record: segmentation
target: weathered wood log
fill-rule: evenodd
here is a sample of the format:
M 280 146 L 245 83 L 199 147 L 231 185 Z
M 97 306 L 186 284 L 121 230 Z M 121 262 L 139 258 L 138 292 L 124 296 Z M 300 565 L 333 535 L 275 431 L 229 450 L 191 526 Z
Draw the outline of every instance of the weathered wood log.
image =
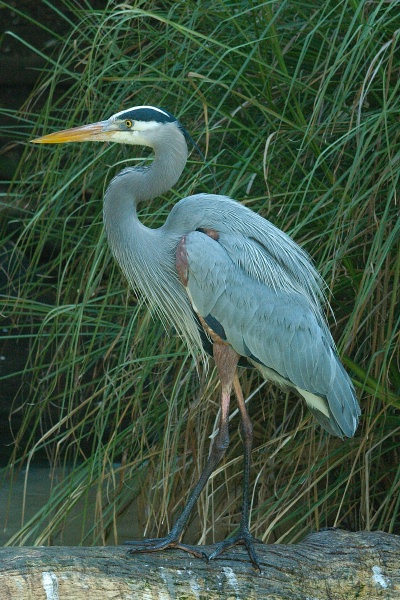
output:
M 171 550 L 161 553 L 126 556 L 126 547 L 8 547 L 0 550 L 0 599 L 54 600 L 161 599 L 209 600 L 216 599 L 317 600 L 351 600 L 400 599 L 400 537 L 380 532 L 351 533 L 340 530 L 325 530 L 308 536 L 298 545 L 256 545 L 262 568 L 261 575 L 252 568 L 244 549 L 236 548 L 217 560 L 209 562 L 193 558 L 179 550 Z

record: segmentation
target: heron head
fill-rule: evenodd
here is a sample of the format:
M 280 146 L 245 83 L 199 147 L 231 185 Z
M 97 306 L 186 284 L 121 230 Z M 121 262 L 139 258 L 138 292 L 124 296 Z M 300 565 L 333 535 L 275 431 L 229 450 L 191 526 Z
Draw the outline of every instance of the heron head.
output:
M 33 143 L 57 143 L 92 141 L 109 141 L 126 144 L 143 145 L 152 147 L 164 128 L 166 124 L 174 124 L 186 138 L 186 131 L 172 114 L 161 108 L 149 106 L 138 106 L 114 114 L 107 120 L 55 132 L 32 140 Z

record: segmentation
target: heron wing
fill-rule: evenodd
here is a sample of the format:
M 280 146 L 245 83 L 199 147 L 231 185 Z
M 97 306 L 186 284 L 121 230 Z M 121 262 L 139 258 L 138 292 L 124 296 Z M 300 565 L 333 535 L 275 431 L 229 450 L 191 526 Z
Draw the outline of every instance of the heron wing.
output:
M 186 229 L 187 233 L 198 228 L 210 228 L 218 231 L 220 244 L 225 248 L 235 263 L 251 277 L 266 284 L 273 289 L 287 291 L 297 291 L 309 299 L 311 308 L 317 314 L 319 310 L 320 302 L 325 300 L 323 291 L 324 282 L 306 252 L 301 248 L 286 234 L 267 220 L 236 201 L 224 196 L 208 194 L 198 194 L 183 199 L 174 206 L 164 226 L 167 231 L 176 229 L 182 234 Z
M 239 236 L 221 236 L 216 240 L 196 230 L 185 237 L 185 248 L 187 256 L 187 292 L 194 309 L 215 332 L 218 327 L 219 335 L 230 343 L 238 353 L 253 362 L 265 377 L 297 390 L 325 429 L 340 436 L 353 436 L 356 427 L 359 411 L 351 381 L 341 365 L 336 353 L 332 339 L 326 327 L 310 305 L 309 299 L 296 290 L 274 288 L 252 274 L 252 269 L 246 268 L 246 261 L 255 261 L 257 255 L 254 250 L 252 257 L 237 258 L 239 250 L 244 251 L 249 242 Z

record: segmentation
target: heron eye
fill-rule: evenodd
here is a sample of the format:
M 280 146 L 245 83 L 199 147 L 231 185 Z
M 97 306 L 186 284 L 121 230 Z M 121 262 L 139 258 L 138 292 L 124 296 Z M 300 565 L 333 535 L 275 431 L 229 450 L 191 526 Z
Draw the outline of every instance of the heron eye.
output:
M 133 124 L 132 120 L 128 119 L 126 119 L 125 122 L 125 124 L 127 128 L 131 128 L 133 125 Z

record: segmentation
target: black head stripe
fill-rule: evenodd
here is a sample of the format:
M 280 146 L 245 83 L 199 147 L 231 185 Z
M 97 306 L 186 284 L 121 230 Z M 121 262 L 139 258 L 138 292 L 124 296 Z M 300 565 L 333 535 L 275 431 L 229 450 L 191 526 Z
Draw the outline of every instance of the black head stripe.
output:
M 160 108 L 148 106 L 141 106 L 123 111 L 117 114 L 119 119 L 128 119 L 134 121 L 150 122 L 154 121 L 160 123 L 169 123 L 178 121 L 172 114 L 165 110 Z
M 139 121 L 150 122 L 154 121 L 158 123 L 177 123 L 177 125 L 185 137 L 187 142 L 193 144 L 198 150 L 197 146 L 188 132 L 175 116 L 163 108 L 148 106 L 141 106 L 124 111 L 118 114 L 118 119 L 128 119 L 134 121 Z

